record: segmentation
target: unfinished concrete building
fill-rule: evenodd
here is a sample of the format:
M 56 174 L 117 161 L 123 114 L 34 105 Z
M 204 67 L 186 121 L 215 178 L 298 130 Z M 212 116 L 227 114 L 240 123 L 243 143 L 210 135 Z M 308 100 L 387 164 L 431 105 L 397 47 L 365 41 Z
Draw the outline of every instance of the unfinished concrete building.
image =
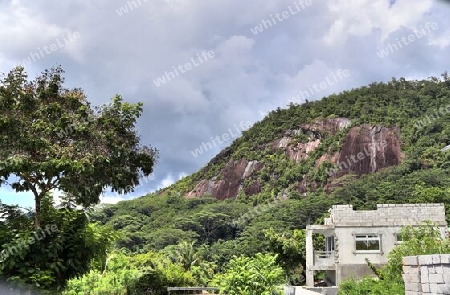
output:
M 314 286 L 314 272 L 321 270 L 326 271 L 326 281 L 329 286 L 337 285 L 343 280 L 351 277 L 358 278 L 373 274 L 364 259 L 368 258 L 376 267 L 387 263 L 387 254 L 397 245 L 402 242 L 399 234 L 402 227 L 409 225 L 416 226 L 425 221 L 431 221 L 439 227 L 441 234 L 445 235 L 447 227 L 444 204 L 378 204 L 377 210 L 355 211 L 352 205 L 334 205 L 330 210 L 330 217 L 325 219 L 324 225 L 308 225 L 306 231 L 306 286 Z M 313 234 L 323 234 L 325 241 L 325 251 L 316 251 L 313 247 Z

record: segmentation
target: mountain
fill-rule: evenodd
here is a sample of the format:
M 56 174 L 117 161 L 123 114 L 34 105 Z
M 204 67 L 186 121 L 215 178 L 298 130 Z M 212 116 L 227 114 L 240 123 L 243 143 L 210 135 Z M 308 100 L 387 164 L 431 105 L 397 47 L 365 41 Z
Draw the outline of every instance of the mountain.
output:
M 239 253 L 251 255 L 268 248 L 269 244 L 263 232 L 271 227 L 280 232 L 303 228 L 309 223 L 320 222 L 332 204 L 352 204 L 359 209 L 374 209 L 377 203 L 413 203 L 436 202 L 450 204 L 450 152 L 440 151 L 450 143 L 450 78 L 445 72 L 441 78 L 432 77 L 426 80 L 408 81 L 402 78 L 383 83 L 376 83 L 329 96 L 320 100 L 299 105 L 290 104 L 286 109 L 278 108 L 246 131 L 229 146 L 213 158 L 205 167 L 167 188 L 140 198 L 107 206 L 93 214 L 94 219 L 112 226 L 124 234 L 118 245 L 134 251 L 157 250 L 190 238 L 206 245 L 219 261 L 226 261 L 231 255 Z
M 307 162 L 312 157 L 310 170 L 318 170 L 322 167 L 329 167 L 325 169 L 330 181 L 347 174 L 352 173 L 358 176 L 378 171 L 384 168 L 400 164 L 403 157 L 400 146 L 400 130 L 396 127 L 387 127 L 379 124 L 371 125 L 367 124 L 351 127 L 352 120 L 348 118 L 327 118 L 325 119 L 316 119 L 312 124 L 302 124 L 296 129 L 286 130 L 282 137 L 265 145 L 261 150 L 268 149 L 271 155 L 281 152 L 287 160 L 299 165 L 303 162 Z M 196 184 L 193 190 L 187 193 L 184 197 L 202 197 L 208 194 L 217 199 L 235 198 L 239 192 L 243 192 L 247 198 L 262 192 L 264 181 L 259 177 L 269 161 L 241 158 L 235 160 L 230 158 L 224 167 L 211 179 L 203 179 Z M 288 181 L 281 175 L 272 174 L 264 177 L 271 180 L 289 182 L 288 188 L 298 191 L 306 197 L 309 191 L 313 191 L 321 187 L 322 183 L 320 180 L 303 173 L 300 177 Z M 330 139 L 337 140 L 345 133 L 341 150 L 334 150 L 330 145 L 320 152 L 315 152 L 319 147 L 323 147 Z M 330 191 L 331 183 L 326 188 Z

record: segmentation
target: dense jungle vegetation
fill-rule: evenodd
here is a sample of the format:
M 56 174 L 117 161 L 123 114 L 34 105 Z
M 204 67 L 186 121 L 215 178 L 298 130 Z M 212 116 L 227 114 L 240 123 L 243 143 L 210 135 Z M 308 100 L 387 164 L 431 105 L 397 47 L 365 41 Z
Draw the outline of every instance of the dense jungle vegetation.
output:
M 22 161 L 3 161 L 2 186 L 10 174 L 25 176 L 25 181 L 15 185 L 17 191 L 29 190 L 33 183 L 40 183 L 39 175 L 47 173 L 63 179 L 61 187 L 68 197 L 63 206 L 55 207 L 51 200 L 51 189 L 41 195 L 39 227 L 57 224 L 58 233 L 0 258 L 0 275 L 9 283 L 32 285 L 36 289 L 54 294 L 64 290 L 64 294 L 165 294 L 166 286 L 216 286 L 228 294 L 268 294 L 284 283 L 303 284 L 302 274 L 305 261 L 304 228 L 309 224 L 322 222 L 332 204 L 353 204 L 356 209 L 374 209 L 377 203 L 445 203 L 448 217 L 450 200 L 450 152 L 441 152 L 442 148 L 450 144 L 450 78 L 445 72 L 442 77 L 416 81 L 394 78 L 386 83 L 374 83 L 315 101 L 276 109 L 251 128 L 197 172 L 164 189 L 133 200 L 92 209 L 98 200 L 90 194 L 111 185 L 120 191 L 126 191 L 128 185 L 136 183 L 141 168 L 146 176 L 151 172 L 156 151 L 151 149 L 135 153 L 134 123 L 140 113 L 139 108 L 116 99 L 113 109 L 105 109 L 111 120 L 105 118 L 96 123 L 96 133 L 89 134 L 87 126 L 76 128 L 76 137 L 66 141 L 56 140 L 51 136 L 58 129 L 43 119 L 29 117 L 37 129 L 26 129 L 26 133 L 0 133 L 4 142 L 28 140 L 36 130 L 48 136 L 48 140 L 36 141 L 25 148 L 31 154 L 37 150 L 46 155 L 45 149 L 51 148 L 50 158 L 33 158 L 40 165 L 29 165 L 30 156 L 24 156 Z M 308 160 L 297 163 L 289 159 L 281 152 L 272 152 L 266 146 L 300 125 L 327 118 L 350 118 L 353 126 L 367 124 L 401 128 L 401 148 L 404 158 L 401 164 L 378 172 L 360 176 L 349 174 L 333 180 L 326 173 L 329 163 L 315 167 L 315 161 L 328 151 L 342 148 L 345 131 L 323 139 L 321 145 L 311 153 Z M 231 158 L 261 161 L 265 166 L 255 177 L 263 184 L 261 193 L 248 197 L 242 192 L 234 199 L 220 201 L 208 196 L 190 199 L 182 197 L 201 180 L 214 178 Z M 11 101 L 16 96 L 26 101 L 43 100 L 42 110 L 59 108 L 60 100 L 75 97 L 61 87 L 60 72 L 47 74 L 41 83 L 28 85 L 20 72 L 12 72 L 10 79 L 23 81 L 12 88 L 5 83 L 0 84 L 0 100 Z M 30 238 L 37 229 L 35 212 L 25 214 L 18 207 L 1 204 L 0 239 L 4 252 L 21 240 Z M 114 137 L 115 132 L 127 132 L 133 144 L 122 151 L 120 142 L 113 142 L 110 148 L 121 154 L 128 152 L 134 172 L 123 171 L 121 158 L 90 158 L 72 149 L 71 142 L 85 142 L 93 136 L 104 136 L 106 142 L 98 141 L 97 148 Z M 78 122 L 83 115 L 91 116 L 87 102 L 79 105 L 74 98 L 72 107 L 78 108 L 78 115 L 68 112 L 64 120 L 54 123 L 64 126 Z M 294 184 L 304 177 L 321 184 L 304 194 L 300 194 Z M 7 128 L 11 124 L 6 105 L 0 112 L 0 128 Z M 4 150 L 2 159 L 14 158 L 17 150 Z M 235 221 L 250 212 L 254 212 L 237 227 Z M 324 187 L 332 182 L 339 185 L 329 193 Z M 14 112 L 28 114 L 30 109 L 17 107 Z M 280 195 L 288 197 L 267 208 Z M 65 170 L 70 171 L 64 179 Z M 107 175 L 98 175 L 109 170 Z M 77 187 L 82 182 L 84 189 Z M 114 180 L 108 182 L 108 175 Z

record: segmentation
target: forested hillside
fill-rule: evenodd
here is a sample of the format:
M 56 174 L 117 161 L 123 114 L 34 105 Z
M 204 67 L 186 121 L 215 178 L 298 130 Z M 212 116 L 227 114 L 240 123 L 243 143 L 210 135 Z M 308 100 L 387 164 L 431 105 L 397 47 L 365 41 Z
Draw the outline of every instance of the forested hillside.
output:
M 393 79 L 387 83 L 375 83 L 300 105 L 291 105 L 286 109 L 279 108 L 249 129 L 199 171 L 158 192 L 133 200 L 107 206 L 93 215 L 95 219 L 112 226 L 123 234 L 117 246 L 140 252 L 162 249 L 186 240 L 195 241 L 205 254 L 205 259 L 220 265 L 236 254 L 253 255 L 258 252 L 274 251 L 280 254 L 287 268 L 293 269 L 301 263 L 303 257 L 294 257 L 293 246 L 289 238 L 310 223 L 320 222 L 332 204 L 350 203 L 359 209 L 375 208 L 377 203 L 406 203 L 429 202 L 450 203 L 450 153 L 440 150 L 450 144 L 450 77 L 445 73 L 439 78 L 434 77 L 420 81 L 408 81 L 403 78 Z M 222 190 L 224 184 L 230 187 L 238 185 L 235 189 Z M 371 150 L 367 151 L 370 144 L 382 144 Z M 214 190 L 203 189 L 205 182 Z M 357 156 L 365 147 L 367 154 Z M 368 137 L 374 142 L 366 142 Z
M 199 171 L 162 190 L 130 201 L 94 208 L 101 191 L 108 186 L 120 191 L 129 191 L 140 175 L 150 176 L 158 153 L 150 147 L 141 148 L 134 125 L 143 105 L 126 103 L 117 95 L 110 104 L 94 111 L 80 89 L 65 89 L 60 67 L 45 72 L 34 81 L 28 81 L 22 68 L 16 68 L 7 75 L 0 89 L 0 97 L 4 102 L 2 111 L 3 137 L 2 185 L 8 185 L 11 174 L 19 180 L 11 185 L 17 192 L 31 190 L 35 193 L 36 212 L 24 213 L 19 207 L 0 203 L 2 250 L 0 254 L 0 282 L 5 281 L 10 289 L 21 285 L 50 294 L 165 294 L 167 286 L 218 286 L 223 294 L 269 294 L 286 283 L 301 285 L 304 281 L 302 274 L 305 263 L 305 225 L 322 222 L 332 204 L 353 204 L 356 209 L 374 209 L 377 203 L 450 203 L 450 152 L 442 150 L 450 144 L 450 78 L 446 75 L 421 81 L 392 80 L 388 83 L 376 83 L 319 100 L 274 111 L 243 134 Z M 61 205 L 54 205 L 52 192 L 55 187 L 65 192 Z M 434 251 L 436 245 L 447 244 L 430 234 L 429 247 L 421 252 Z M 403 288 L 398 272 L 392 272 L 399 290 Z M 315 237 L 315 246 L 318 250 L 324 244 L 320 237 Z M 63 116 L 57 115 L 61 104 L 66 106 Z M 410 243 L 423 240 L 416 233 Z M 81 152 L 89 143 L 93 147 L 89 152 Z M 371 285 L 360 285 L 371 290 Z M 398 262 L 391 267 L 398 269 Z

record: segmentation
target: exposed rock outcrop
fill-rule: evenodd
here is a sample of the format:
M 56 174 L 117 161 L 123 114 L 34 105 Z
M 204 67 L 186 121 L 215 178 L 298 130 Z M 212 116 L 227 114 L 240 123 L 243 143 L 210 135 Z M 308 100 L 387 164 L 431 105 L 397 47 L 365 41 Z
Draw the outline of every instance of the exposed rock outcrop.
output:
M 358 176 L 363 174 L 375 172 L 386 167 L 400 164 L 403 158 L 400 146 L 400 128 L 390 128 L 379 126 L 362 125 L 350 128 L 347 134 L 341 151 L 324 153 L 315 163 L 316 168 L 325 161 L 332 162 L 336 166 L 327 172 L 332 180 L 349 173 L 353 173 Z M 261 191 L 262 185 L 255 175 L 260 170 L 264 167 L 264 164 L 257 161 L 248 161 L 244 159 L 230 160 L 220 172 L 213 179 L 203 180 L 196 184 L 195 188 L 184 196 L 189 198 L 196 197 L 201 197 L 207 194 L 220 200 L 236 197 L 242 189 L 247 196 L 256 194 Z M 287 157 L 298 163 L 307 159 L 312 151 L 317 150 L 325 136 L 332 136 L 350 126 L 351 120 L 344 118 L 334 118 L 315 122 L 310 124 L 302 124 L 297 130 L 287 130 L 282 138 L 270 143 L 273 152 L 280 149 L 284 151 Z M 318 183 L 314 183 L 306 179 L 299 180 L 298 191 L 305 196 L 310 189 L 314 190 Z M 339 185 L 334 183 L 325 187 L 328 191 Z M 243 187 L 243 182 L 248 179 L 247 187 Z
M 333 118 L 331 119 L 327 119 L 319 121 L 315 121 L 314 123 L 310 124 L 303 124 L 302 123 L 301 128 L 305 130 L 309 130 L 323 133 L 327 133 L 333 135 L 337 132 L 341 130 L 350 126 L 351 124 L 351 120 L 347 118 Z
M 310 153 L 316 149 L 321 143 L 322 136 L 325 134 L 332 136 L 341 130 L 350 126 L 352 120 L 345 118 L 335 118 L 331 119 L 327 119 L 315 122 L 311 124 L 301 124 L 300 129 L 292 130 L 288 130 L 285 134 L 285 136 L 273 144 L 273 150 L 278 149 L 284 149 L 287 156 L 298 163 L 304 160 L 308 159 Z M 309 137 L 309 142 L 295 142 L 294 138 L 300 134 L 304 134 Z
M 256 161 L 251 161 L 249 162 L 244 159 L 237 161 L 231 160 L 222 170 L 216 180 L 203 180 L 198 183 L 193 190 L 186 195 L 187 198 L 197 197 L 201 197 L 207 194 L 209 194 L 214 197 L 221 200 L 235 197 L 241 188 L 242 181 L 253 173 L 254 173 L 261 169 L 264 166 Z M 257 193 L 261 190 L 259 183 L 254 182 L 249 189 L 249 192 Z
M 364 125 L 357 127 L 351 128 L 348 133 L 342 149 L 339 155 L 339 159 L 336 163 L 339 169 L 335 176 L 336 177 L 352 172 L 358 175 L 375 172 L 387 167 L 400 164 L 403 157 L 400 147 L 400 132 L 399 128 L 389 128 L 377 125 L 377 126 Z

